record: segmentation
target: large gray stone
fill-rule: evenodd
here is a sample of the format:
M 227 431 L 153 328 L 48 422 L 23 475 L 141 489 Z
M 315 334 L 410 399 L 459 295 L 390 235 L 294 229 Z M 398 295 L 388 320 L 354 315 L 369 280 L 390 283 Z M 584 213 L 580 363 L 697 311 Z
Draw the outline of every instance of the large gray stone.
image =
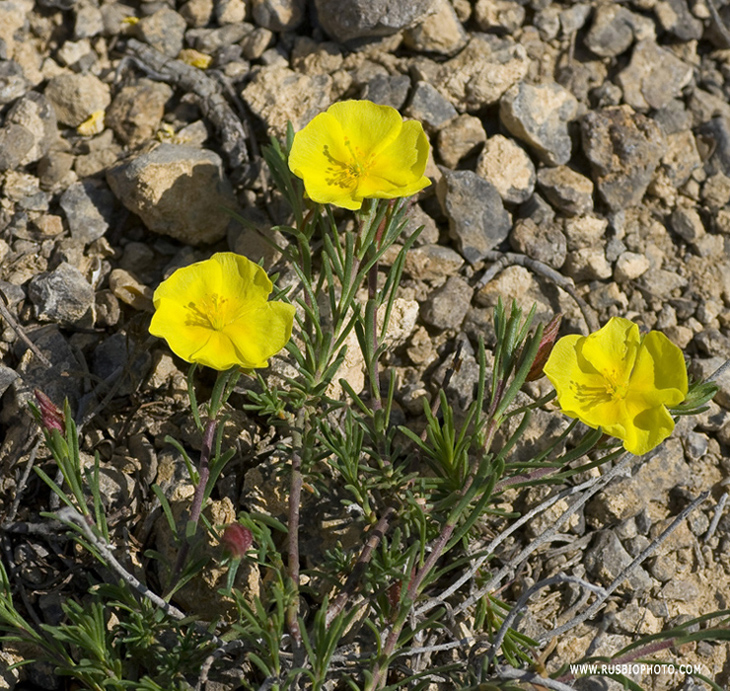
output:
M 237 201 L 230 184 L 223 172 L 221 158 L 213 152 L 182 145 L 164 143 L 152 151 L 124 162 L 107 171 L 107 180 L 113 192 L 126 208 L 138 215 L 150 230 L 189 244 L 213 243 L 224 237 L 231 218 L 225 209 L 236 209 Z
M 666 147 L 661 130 L 651 119 L 635 112 L 628 106 L 618 106 L 590 112 L 580 120 L 583 148 L 592 165 L 594 180 L 601 195 L 613 211 L 636 205 L 641 201 L 657 166 L 665 152 Z
M 340 42 L 345 42 L 353 39 L 391 35 L 416 25 L 428 16 L 433 10 L 434 0 L 350 0 L 344 3 L 340 0 L 315 0 L 314 4 L 317 12 L 317 17 L 320 24 L 330 37 Z
M 52 272 L 38 276 L 29 283 L 29 297 L 34 304 L 37 318 L 42 321 L 51 321 L 63 324 L 78 323 L 86 316 L 94 302 L 94 290 L 79 270 L 67 263 L 63 262 Z
M 449 220 L 449 234 L 456 242 L 463 257 L 471 263 L 476 263 L 485 257 L 487 253 L 507 238 L 511 227 L 511 216 L 504 208 L 499 192 L 492 184 L 470 171 L 452 171 L 444 169 L 444 175 L 437 188 L 437 193 L 442 207 Z

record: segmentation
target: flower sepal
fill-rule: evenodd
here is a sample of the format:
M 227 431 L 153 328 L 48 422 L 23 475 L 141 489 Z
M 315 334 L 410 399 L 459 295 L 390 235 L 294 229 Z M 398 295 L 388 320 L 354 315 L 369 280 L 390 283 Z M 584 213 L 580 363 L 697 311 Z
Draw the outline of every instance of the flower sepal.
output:
M 669 408 L 669 412 L 673 415 L 693 415 L 701 413 L 708 409 L 707 405 L 714 397 L 717 393 L 719 389 L 718 385 L 712 381 L 695 381 L 690 383 L 689 389 L 684 401 L 677 406 Z

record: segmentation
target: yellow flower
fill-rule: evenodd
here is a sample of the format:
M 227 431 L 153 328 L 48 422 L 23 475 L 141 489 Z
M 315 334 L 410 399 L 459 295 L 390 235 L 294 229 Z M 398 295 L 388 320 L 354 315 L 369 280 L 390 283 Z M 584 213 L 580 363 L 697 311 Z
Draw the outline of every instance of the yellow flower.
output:
M 209 259 L 177 270 L 156 289 L 153 298 L 155 310 L 150 326 L 150 333 L 165 339 L 173 352 L 186 361 L 201 364 L 221 371 L 236 366 L 247 368 L 259 368 L 268 366 L 268 358 L 277 353 L 290 340 L 295 307 L 282 302 L 268 301 L 273 285 L 263 269 L 243 256 L 232 253 L 217 253 Z
M 578 419 L 593 428 L 602 428 L 605 433 L 623 440 L 625 450 L 640 456 L 654 448 L 670 435 L 674 428 L 674 421 L 666 408 L 680 404 L 685 398 L 688 388 L 686 367 L 681 350 L 660 332 L 653 331 L 642 338 L 637 325 L 625 319 L 614 317 L 600 330 L 586 337 L 575 335 L 565 336 L 557 342 L 544 368 L 545 373 L 557 391 L 558 403 L 565 414 Z
M 428 156 L 429 144 L 421 124 L 416 121 L 403 121 L 396 109 L 366 101 L 351 100 L 334 104 L 325 112 L 318 115 L 303 129 L 295 135 L 289 158 L 289 166 L 292 172 L 303 180 L 307 194 L 314 202 L 327 203 L 353 210 L 360 209 L 364 198 L 380 198 L 389 199 L 413 195 L 431 183 L 424 174 Z

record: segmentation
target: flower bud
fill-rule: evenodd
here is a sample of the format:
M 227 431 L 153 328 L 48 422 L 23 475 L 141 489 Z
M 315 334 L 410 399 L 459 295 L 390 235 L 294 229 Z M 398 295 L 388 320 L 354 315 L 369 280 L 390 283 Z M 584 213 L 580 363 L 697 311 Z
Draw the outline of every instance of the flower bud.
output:
M 224 548 L 234 559 L 238 559 L 242 558 L 251 546 L 253 542 L 253 536 L 251 531 L 238 523 L 232 523 L 226 527 L 221 538 L 221 543 Z
M 552 318 L 544 328 L 536 357 L 532 364 L 525 381 L 529 382 L 537 380 L 544 376 L 543 368 L 549 357 L 557 338 L 561 320 L 563 315 L 559 313 Z
M 49 433 L 54 429 L 63 434 L 65 430 L 64 427 L 65 423 L 63 413 L 51 400 L 47 395 L 40 390 L 36 389 L 34 393 L 39 406 L 42 425 Z

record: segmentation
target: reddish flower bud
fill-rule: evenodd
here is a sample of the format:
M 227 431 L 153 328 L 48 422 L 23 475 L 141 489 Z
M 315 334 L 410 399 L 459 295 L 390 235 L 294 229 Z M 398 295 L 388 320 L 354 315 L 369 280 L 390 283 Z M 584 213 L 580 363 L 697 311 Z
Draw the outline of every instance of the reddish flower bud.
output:
M 232 523 L 226 527 L 221 538 L 221 543 L 230 556 L 236 559 L 242 558 L 251 546 L 253 542 L 253 536 L 251 531 L 238 523 Z
M 36 389 L 34 393 L 39 406 L 42 424 L 46 430 L 50 432 L 54 429 L 58 430 L 62 435 L 65 430 L 65 420 L 62 412 L 51 400 L 47 395 L 40 390 Z
M 561 320 L 563 315 L 560 313 L 553 317 L 550 321 L 544 328 L 536 357 L 525 380 L 527 382 L 534 381 L 544 376 L 543 368 L 549 357 L 557 338 Z

